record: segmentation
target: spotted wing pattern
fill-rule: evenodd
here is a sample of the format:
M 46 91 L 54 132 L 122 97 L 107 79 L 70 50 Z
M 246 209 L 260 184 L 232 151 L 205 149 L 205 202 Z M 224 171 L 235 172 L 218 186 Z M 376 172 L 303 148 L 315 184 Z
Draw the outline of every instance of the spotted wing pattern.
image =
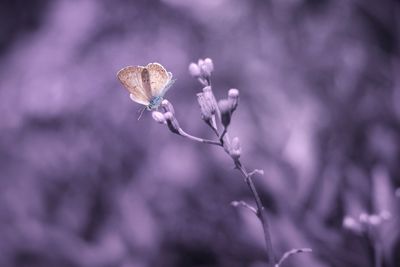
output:
M 142 72 L 145 67 L 141 66 L 129 66 L 120 70 L 117 74 L 118 79 L 123 85 L 131 94 L 131 99 L 136 102 L 148 106 L 152 97 L 149 91 L 148 91 L 143 87 L 142 78 Z
M 166 70 L 161 64 L 157 63 L 150 63 L 145 67 L 149 72 L 150 84 L 152 96 L 163 96 L 165 87 L 170 83 L 172 76 L 171 74 L 166 71 Z

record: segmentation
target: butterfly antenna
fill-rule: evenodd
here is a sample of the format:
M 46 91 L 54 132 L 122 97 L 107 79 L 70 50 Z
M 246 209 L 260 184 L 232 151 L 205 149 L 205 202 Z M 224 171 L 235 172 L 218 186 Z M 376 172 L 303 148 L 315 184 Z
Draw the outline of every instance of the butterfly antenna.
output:
M 145 112 L 146 107 L 144 107 L 140 109 L 139 112 L 140 112 L 139 116 L 137 120 L 140 120 L 141 116 L 142 117 L 144 110 Z

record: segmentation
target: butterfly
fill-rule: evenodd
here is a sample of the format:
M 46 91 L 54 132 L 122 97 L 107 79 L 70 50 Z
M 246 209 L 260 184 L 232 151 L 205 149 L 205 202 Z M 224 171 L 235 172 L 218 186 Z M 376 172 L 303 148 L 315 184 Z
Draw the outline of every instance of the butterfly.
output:
M 172 73 L 167 71 L 160 63 L 150 63 L 145 66 L 128 66 L 118 71 L 117 76 L 118 79 L 126 89 L 130 92 L 130 96 L 133 101 L 145 106 L 142 110 L 139 119 L 145 109 L 150 110 L 158 108 L 162 101 L 165 94 L 174 82 Z

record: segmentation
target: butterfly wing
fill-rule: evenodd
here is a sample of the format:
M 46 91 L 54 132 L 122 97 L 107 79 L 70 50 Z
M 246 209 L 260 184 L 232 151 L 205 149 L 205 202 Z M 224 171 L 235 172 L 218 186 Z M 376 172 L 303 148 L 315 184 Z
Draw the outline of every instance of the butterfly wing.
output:
M 172 78 L 172 73 L 166 71 L 166 70 L 161 64 L 157 63 L 151 63 L 146 66 L 146 68 L 149 73 L 151 92 L 152 96 L 163 96 L 166 90 L 165 89 L 168 85 L 170 82 Z
M 162 96 L 169 90 L 176 80 L 177 79 L 173 79 L 173 74 L 170 72 L 168 72 L 169 80 L 168 82 L 163 89 L 161 95 Z
M 126 89 L 130 92 L 130 96 L 132 100 L 140 104 L 148 106 L 152 97 L 149 91 L 144 88 L 142 81 L 142 72 L 145 68 L 141 66 L 129 66 L 122 69 L 117 73 L 117 77 Z

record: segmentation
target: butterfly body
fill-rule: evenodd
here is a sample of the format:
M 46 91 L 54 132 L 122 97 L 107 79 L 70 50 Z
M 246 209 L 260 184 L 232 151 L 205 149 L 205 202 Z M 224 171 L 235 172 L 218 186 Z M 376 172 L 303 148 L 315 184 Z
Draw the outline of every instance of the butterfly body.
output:
M 163 99 L 163 96 L 154 96 L 150 101 L 148 106 L 147 107 L 148 110 L 150 110 L 158 108 L 158 107 L 161 103 Z
M 172 78 L 172 73 L 167 71 L 160 63 L 150 63 L 145 66 L 129 66 L 122 69 L 117 73 L 117 78 L 130 93 L 131 99 L 136 102 L 145 106 L 149 110 L 156 109 L 161 103 L 165 94 L 174 81 Z

